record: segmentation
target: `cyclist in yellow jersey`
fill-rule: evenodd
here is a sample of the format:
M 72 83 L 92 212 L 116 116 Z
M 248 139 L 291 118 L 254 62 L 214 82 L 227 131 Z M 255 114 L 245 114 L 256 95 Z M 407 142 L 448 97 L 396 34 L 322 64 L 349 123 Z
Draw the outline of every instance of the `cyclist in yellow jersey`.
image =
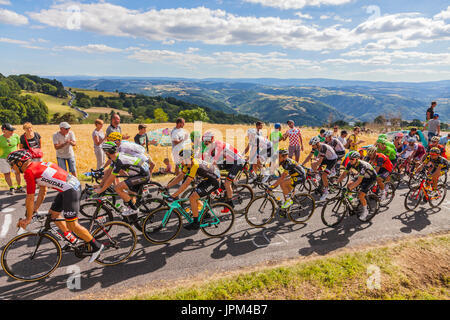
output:
M 429 167 L 429 174 L 432 180 L 432 189 L 436 191 L 439 178 L 441 174 L 448 170 L 449 164 L 447 160 L 441 156 L 441 151 L 438 147 L 434 147 L 430 150 L 429 154 L 423 162 L 415 172 L 420 172 L 424 166 Z

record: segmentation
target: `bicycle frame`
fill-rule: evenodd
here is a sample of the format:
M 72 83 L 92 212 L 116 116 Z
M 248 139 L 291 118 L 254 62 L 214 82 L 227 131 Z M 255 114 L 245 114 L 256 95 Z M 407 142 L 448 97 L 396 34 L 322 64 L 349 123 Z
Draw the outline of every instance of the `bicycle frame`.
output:
M 168 203 L 169 209 L 166 213 L 161 224 L 164 228 L 165 227 L 171 215 L 174 210 L 178 210 L 186 219 L 189 223 L 190 223 L 194 222 L 190 215 L 186 212 L 184 208 L 180 203 L 190 200 L 187 198 L 183 198 L 185 199 L 181 199 Z M 199 218 L 200 220 L 207 208 L 211 212 L 214 217 L 214 221 L 203 224 L 200 225 L 201 228 L 219 224 L 221 222 L 220 221 L 217 217 L 214 212 L 211 208 L 207 199 L 203 199 L 203 205 L 202 209 L 199 213 Z

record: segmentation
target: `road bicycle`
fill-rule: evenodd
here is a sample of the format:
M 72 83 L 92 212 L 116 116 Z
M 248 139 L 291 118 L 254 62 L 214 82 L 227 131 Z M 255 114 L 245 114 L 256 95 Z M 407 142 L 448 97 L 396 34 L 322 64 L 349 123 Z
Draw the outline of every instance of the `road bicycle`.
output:
M 379 197 L 380 201 L 380 207 L 387 207 L 393 200 L 395 196 L 395 192 L 396 190 L 393 183 L 391 182 L 384 182 L 385 187 L 386 197 L 382 202 L 381 199 L 381 189 L 378 184 L 369 189 L 369 194 L 374 194 Z
M 35 232 L 29 232 L 22 234 L 16 236 L 7 243 L 2 252 L 1 257 L 1 264 L 6 274 L 17 280 L 28 282 L 38 281 L 47 277 L 57 269 L 61 262 L 63 252 L 73 252 L 76 257 L 82 259 L 92 254 L 92 249 L 89 244 L 80 239 L 74 244 L 65 238 L 52 223 L 58 221 L 66 221 L 63 219 L 52 219 L 50 214 L 39 216 L 34 216 L 33 220 L 41 223 L 41 227 Z M 100 216 L 96 214 L 91 218 L 79 218 L 80 222 L 87 221 L 90 226 L 89 230 L 97 242 L 105 245 L 104 249 L 95 262 L 106 266 L 116 265 L 127 260 L 135 249 L 137 239 L 134 230 L 126 223 L 119 221 L 106 221 L 110 218 L 106 215 Z M 60 243 L 64 244 L 63 248 Z
M 182 225 L 182 216 L 186 219 L 188 223 L 192 223 L 193 219 L 190 208 L 182 202 L 187 202 L 189 198 L 183 198 L 170 202 L 166 202 L 167 205 L 152 211 L 144 220 L 142 226 L 142 231 L 146 239 L 152 243 L 157 244 L 163 244 L 168 242 L 175 238 L 180 232 Z M 214 203 L 210 204 L 208 197 L 204 197 L 201 201 L 201 207 L 199 210 L 199 217 L 200 228 L 204 234 L 210 237 L 221 237 L 227 233 L 231 228 L 235 219 L 235 211 L 231 206 L 225 203 Z M 161 194 L 166 201 L 170 197 L 162 190 Z
M 407 210 L 412 211 L 423 201 L 428 202 L 431 207 L 435 208 L 440 206 L 444 200 L 446 196 L 447 189 L 445 183 L 439 183 L 435 191 L 432 190 L 432 181 L 431 177 L 425 174 L 425 176 L 421 175 L 422 177 L 420 184 L 418 186 L 411 188 L 405 196 L 404 205 Z
M 367 207 L 368 211 L 368 216 L 364 219 L 358 214 L 362 208 L 360 201 L 357 195 L 359 191 L 350 191 L 346 188 L 340 188 L 340 191 L 336 197 L 327 200 L 322 208 L 321 217 L 322 221 L 326 226 L 335 227 L 339 225 L 345 216 L 357 215 L 358 219 L 363 222 L 369 222 L 379 211 L 380 206 L 379 201 L 379 197 L 374 194 L 366 194 Z
M 265 184 L 261 183 L 261 187 L 266 191 L 263 195 L 255 197 L 250 203 L 245 212 L 245 219 L 252 227 L 262 227 L 270 223 L 274 218 L 276 213 L 283 218 L 289 217 L 291 221 L 297 224 L 304 223 L 310 219 L 315 210 L 316 206 L 314 198 L 309 193 L 299 193 L 294 195 L 296 189 L 293 189 L 289 196 L 293 200 L 293 204 L 286 209 L 282 209 L 283 202 L 280 197 L 276 197 L 274 194 L 275 191 Z

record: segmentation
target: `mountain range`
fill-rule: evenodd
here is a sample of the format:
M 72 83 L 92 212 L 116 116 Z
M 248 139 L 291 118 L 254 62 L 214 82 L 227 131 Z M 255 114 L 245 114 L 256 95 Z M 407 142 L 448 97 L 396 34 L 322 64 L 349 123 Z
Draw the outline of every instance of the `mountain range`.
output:
M 228 113 L 238 113 L 247 114 L 268 122 L 284 122 L 292 118 L 297 124 L 318 126 L 330 121 L 373 121 L 377 116 L 382 115 L 387 118 L 400 117 L 404 120 L 425 119 L 426 110 L 432 101 L 438 102 L 435 112 L 439 113 L 441 121 L 450 122 L 450 80 L 422 83 L 353 81 L 326 79 L 277 79 L 271 78 L 249 79 L 226 79 L 222 78 L 198 79 L 168 78 L 87 77 L 54 77 L 68 87 L 108 91 L 116 91 L 130 93 L 138 93 L 152 96 L 173 97 L 180 100 Z

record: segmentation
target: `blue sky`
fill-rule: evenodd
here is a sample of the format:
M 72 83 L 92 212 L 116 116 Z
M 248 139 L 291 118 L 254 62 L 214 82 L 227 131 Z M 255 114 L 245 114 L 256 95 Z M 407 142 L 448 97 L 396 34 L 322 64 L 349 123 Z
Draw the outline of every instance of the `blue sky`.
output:
M 236 78 L 276 77 L 281 78 L 328 78 L 352 80 L 393 81 L 429 81 L 450 79 L 450 8 L 448 0 L 419 1 L 393 0 L 212 0 L 208 1 L 192 0 L 177 1 L 169 0 L 133 0 L 74 1 L 56 0 L 33 1 L 0 0 L 0 72 L 6 75 L 25 73 L 44 75 L 132 76 L 205 78 L 209 77 Z

